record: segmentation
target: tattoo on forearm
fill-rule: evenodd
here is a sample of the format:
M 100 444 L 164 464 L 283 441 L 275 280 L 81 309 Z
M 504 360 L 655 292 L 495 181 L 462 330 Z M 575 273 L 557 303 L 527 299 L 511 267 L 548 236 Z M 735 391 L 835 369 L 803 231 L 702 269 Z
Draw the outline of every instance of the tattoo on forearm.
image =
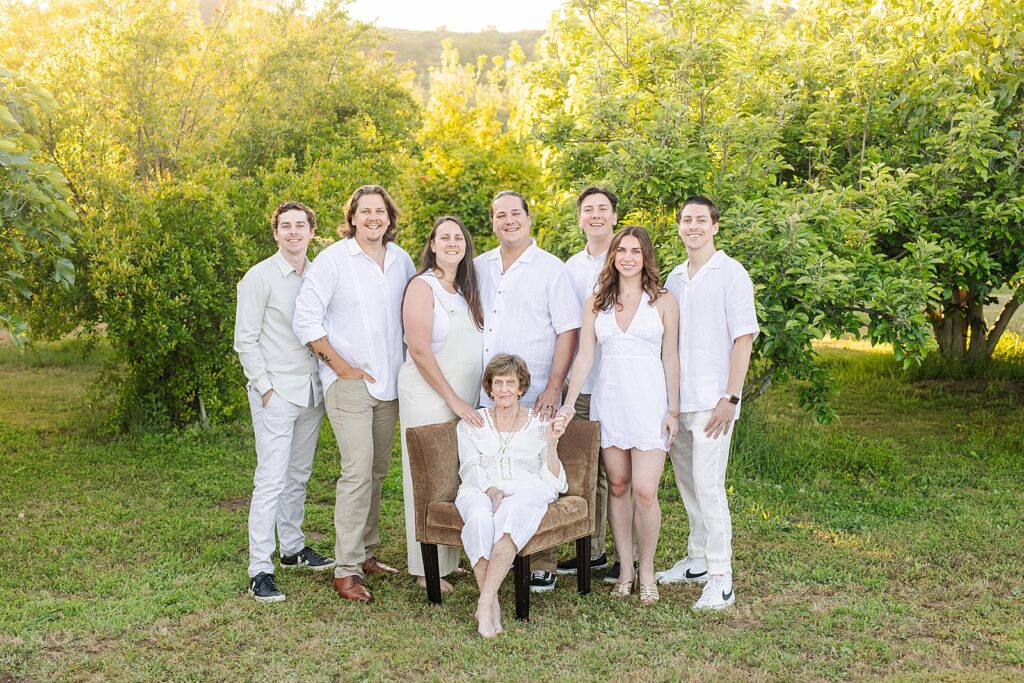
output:
M 320 360 L 329 365 L 331 359 L 325 352 L 316 349 L 315 345 L 321 342 L 327 342 L 328 338 L 325 336 L 308 342 L 307 344 Z

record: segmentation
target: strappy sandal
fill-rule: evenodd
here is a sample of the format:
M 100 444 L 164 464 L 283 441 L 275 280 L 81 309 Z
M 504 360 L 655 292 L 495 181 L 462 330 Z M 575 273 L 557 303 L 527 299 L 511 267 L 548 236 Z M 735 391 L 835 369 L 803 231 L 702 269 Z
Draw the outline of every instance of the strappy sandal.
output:
M 632 594 L 633 582 L 632 581 L 625 583 L 616 583 L 610 594 L 612 598 L 619 599 L 627 598 Z
M 657 583 L 650 584 L 640 584 L 639 589 L 639 599 L 641 604 L 646 605 L 652 605 L 659 601 L 660 597 Z

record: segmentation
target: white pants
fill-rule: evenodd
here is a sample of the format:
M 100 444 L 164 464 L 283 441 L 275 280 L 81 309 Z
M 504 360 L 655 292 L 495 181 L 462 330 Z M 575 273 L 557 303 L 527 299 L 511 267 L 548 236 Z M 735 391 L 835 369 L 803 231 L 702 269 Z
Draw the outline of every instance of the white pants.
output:
M 731 520 L 725 489 L 725 478 L 734 423 L 728 435 L 720 435 L 716 440 L 706 436 L 704 430 L 713 410 L 681 413 L 679 432 L 670 449 L 670 455 L 677 483 L 689 520 L 688 554 L 691 560 L 706 562 L 709 574 L 731 573 L 732 539 Z
M 265 408 L 257 391 L 249 386 L 248 394 L 254 430 L 257 460 L 248 524 L 250 557 L 248 572 L 251 578 L 261 572 L 274 573 L 274 567 L 271 556 L 275 549 L 275 527 L 280 544 L 280 555 L 294 554 L 305 546 L 305 537 L 302 531 L 306 485 L 311 473 L 315 449 L 324 413 L 324 406 L 300 407 L 273 393 Z
M 559 497 L 553 488 L 538 481 L 504 481 L 496 484 L 506 495 L 495 512 L 489 495 L 479 491 L 468 491 L 457 496 L 455 503 L 464 521 L 462 536 L 463 547 L 471 565 L 475 566 L 481 558 L 489 560 L 494 545 L 506 532 L 510 535 L 517 552 L 527 544 L 535 533 L 547 511 L 548 505 Z

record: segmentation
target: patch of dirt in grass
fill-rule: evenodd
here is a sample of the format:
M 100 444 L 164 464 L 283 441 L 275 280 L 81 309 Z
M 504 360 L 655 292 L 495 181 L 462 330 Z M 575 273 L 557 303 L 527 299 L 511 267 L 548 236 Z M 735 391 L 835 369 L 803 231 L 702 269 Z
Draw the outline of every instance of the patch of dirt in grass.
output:
M 946 396 L 981 396 L 995 393 L 1004 394 L 1024 404 L 1024 382 L 1006 381 L 995 382 L 984 378 L 965 378 L 963 379 L 927 379 L 915 381 L 912 385 L 920 396 L 924 398 L 936 398 Z
M 251 500 L 251 496 L 241 496 L 217 502 L 216 507 L 233 512 L 248 510 Z

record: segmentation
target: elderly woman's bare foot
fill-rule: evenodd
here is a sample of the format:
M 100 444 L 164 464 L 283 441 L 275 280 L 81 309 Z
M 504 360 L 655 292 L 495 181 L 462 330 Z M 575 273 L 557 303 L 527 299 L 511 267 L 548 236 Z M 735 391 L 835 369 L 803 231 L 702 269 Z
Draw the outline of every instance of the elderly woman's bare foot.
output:
M 441 593 L 452 593 L 454 590 L 454 586 L 443 578 L 441 578 L 440 583 Z M 417 578 L 417 585 L 421 588 L 426 589 L 426 581 L 425 577 L 421 576 Z
M 497 599 L 493 602 L 492 613 L 492 623 L 494 628 L 495 634 L 499 634 L 503 632 L 503 629 L 501 623 L 501 611 L 499 602 Z
M 480 635 L 486 638 L 495 637 L 497 633 L 494 628 L 492 611 L 490 607 L 486 605 L 479 605 L 475 615 L 478 625 L 478 631 Z

